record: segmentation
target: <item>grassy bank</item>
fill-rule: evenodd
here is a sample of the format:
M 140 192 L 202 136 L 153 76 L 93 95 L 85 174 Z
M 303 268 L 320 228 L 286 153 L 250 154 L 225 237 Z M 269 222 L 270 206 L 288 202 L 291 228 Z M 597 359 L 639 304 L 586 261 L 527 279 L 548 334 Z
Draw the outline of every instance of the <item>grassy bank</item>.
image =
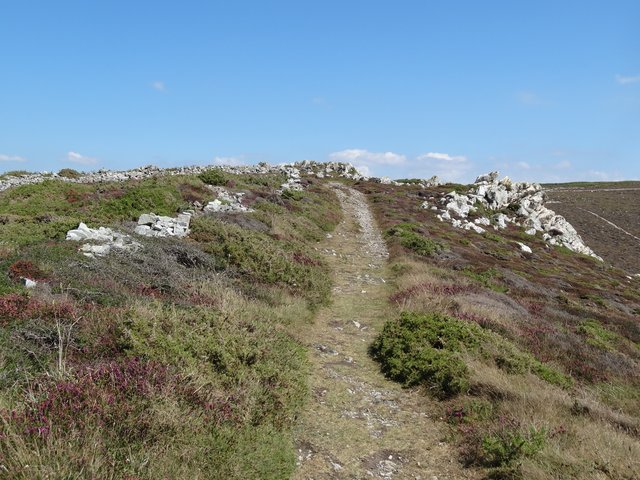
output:
M 288 332 L 311 320 L 318 307 L 329 302 L 330 280 L 325 263 L 314 252 L 314 245 L 339 222 L 339 207 L 332 193 L 318 185 L 310 185 L 305 192 L 294 196 L 277 194 L 275 188 L 283 179 L 269 176 L 226 175 L 223 182 L 229 190 L 245 192 L 244 203 L 256 211 L 239 215 L 205 215 L 194 218 L 189 239 L 136 238 L 144 247 L 135 251 L 88 259 L 77 251 L 77 243 L 64 241 L 66 231 L 82 221 L 93 227 L 107 226 L 129 234 L 141 213 L 174 215 L 198 201 L 204 203 L 216 197 L 207 184 L 212 179 L 187 176 L 160 177 L 136 182 L 84 185 L 52 181 L 11 189 L 0 194 L 0 478 L 242 478 L 287 478 L 295 467 L 290 429 L 307 395 L 305 350 Z M 20 277 L 39 281 L 36 289 L 26 290 Z
M 459 446 L 459 461 L 488 478 L 528 478 L 633 479 L 640 470 L 640 280 L 629 278 L 625 272 L 564 249 L 547 247 L 539 237 L 526 236 L 516 227 L 480 234 L 456 229 L 436 219 L 436 212 L 419 207 L 426 197 L 450 191 L 451 185 L 424 190 L 410 185 L 402 188 L 373 184 L 362 184 L 358 187 L 367 194 L 382 229 L 387 232 L 396 292 L 388 300 L 397 310 L 369 350 L 385 375 L 409 387 L 424 389 L 424 394 L 440 399 L 440 416 L 450 424 L 450 440 Z M 516 242 L 524 242 L 533 249 L 533 254 L 523 253 Z

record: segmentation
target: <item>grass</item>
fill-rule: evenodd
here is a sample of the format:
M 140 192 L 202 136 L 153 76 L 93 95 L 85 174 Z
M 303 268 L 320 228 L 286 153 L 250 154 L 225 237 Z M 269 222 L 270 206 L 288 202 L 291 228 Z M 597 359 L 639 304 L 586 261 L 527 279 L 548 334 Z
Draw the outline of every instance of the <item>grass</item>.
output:
M 474 280 L 483 286 L 497 292 L 503 293 L 507 291 L 507 288 L 495 282 L 495 280 L 500 278 L 500 274 L 497 269 L 491 268 L 481 271 L 475 271 L 471 268 L 467 268 L 462 271 L 465 275 Z
M 171 215 L 215 197 L 205 181 L 195 176 L 158 177 L 150 180 L 86 185 L 51 180 L 0 192 L 0 460 L 5 478 L 77 478 L 78 474 L 91 478 L 288 478 L 296 467 L 291 431 L 308 395 L 306 353 L 298 333 L 331 298 L 330 270 L 314 249 L 341 219 L 337 199 L 316 180 L 308 178 L 305 192 L 277 194 L 283 178 L 277 175 L 225 175 L 225 188 L 241 192 L 254 213 L 238 216 L 201 216 L 193 220 L 193 233 L 188 240 L 141 238 L 142 250 L 88 260 L 63 235 L 81 221 L 128 231 L 141 212 Z M 424 195 L 450 192 L 452 185 L 424 189 L 415 185 L 393 186 L 363 183 L 390 246 L 394 292 L 387 307 L 391 313 L 370 349 L 385 374 L 408 387 L 420 386 L 439 400 L 430 407 L 448 420 L 451 439 L 459 444 L 462 462 L 492 478 L 633 478 L 640 452 L 637 434 L 640 429 L 640 332 L 636 324 L 640 303 L 639 282 L 628 280 L 622 270 L 599 267 L 589 258 L 544 247 L 540 238 L 529 238 L 535 259 L 502 252 L 522 235 L 513 227 L 471 242 L 466 233 L 436 221 L 434 212 L 419 208 Z M 38 279 L 38 289 L 26 290 L 20 278 Z
M 307 397 L 306 349 L 290 333 L 311 320 L 317 308 L 328 301 L 331 285 L 327 265 L 313 253 L 313 246 L 340 220 L 336 197 L 318 185 L 292 199 L 275 194 L 279 178 L 225 174 L 227 188 L 243 191 L 257 212 L 235 222 L 214 215 L 195 218 L 190 239 L 139 238 L 143 249 L 89 260 L 77 252 L 77 245 L 64 241 L 65 232 L 82 221 L 126 231 L 142 212 L 174 215 L 197 201 L 203 203 L 214 198 L 202 180 L 194 176 L 159 177 L 141 181 L 86 185 L 51 181 L 0 192 L 0 226 L 3 242 L 0 253 L 0 463 L 6 478 L 162 478 L 277 479 L 289 477 L 295 467 L 291 428 Z M 24 275 L 39 280 L 36 290 L 26 290 L 19 279 Z

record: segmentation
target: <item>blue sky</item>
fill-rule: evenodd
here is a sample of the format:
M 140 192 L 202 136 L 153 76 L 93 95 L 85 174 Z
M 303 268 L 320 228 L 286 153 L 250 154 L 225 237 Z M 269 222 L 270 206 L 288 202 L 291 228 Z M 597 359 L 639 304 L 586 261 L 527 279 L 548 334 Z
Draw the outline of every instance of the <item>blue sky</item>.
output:
M 0 0 L 0 170 L 119 169 L 149 164 L 168 166 L 222 162 L 247 163 L 347 159 L 377 175 L 430 177 L 436 173 L 450 180 L 471 181 L 477 174 L 496 169 L 521 181 L 640 179 L 640 1 L 376 1 L 132 1 Z

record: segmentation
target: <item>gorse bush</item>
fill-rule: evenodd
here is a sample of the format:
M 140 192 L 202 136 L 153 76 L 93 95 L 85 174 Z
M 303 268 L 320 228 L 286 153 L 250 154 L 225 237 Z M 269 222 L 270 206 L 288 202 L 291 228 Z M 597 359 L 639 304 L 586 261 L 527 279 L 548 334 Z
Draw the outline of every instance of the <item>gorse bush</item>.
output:
M 469 387 L 469 372 L 459 353 L 466 348 L 477 346 L 478 339 L 464 328 L 464 324 L 438 314 L 422 315 L 404 312 L 397 321 L 386 322 L 383 330 L 370 347 L 370 352 L 374 359 L 380 362 L 383 373 L 389 377 L 408 386 L 423 385 L 437 396 L 446 397 L 467 391 Z
M 76 170 L 68 168 L 64 168 L 59 171 L 58 174 L 59 177 L 74 179 L 80 178 L 81 174 L 81 173 Z
M 485 360 L 493 360 L 496 366 L 510 374 L 522 374 L 530 372 L 548 382 L 568 389 L 573 383 L 570 377 L 537 360 L 530 354 L 521 351 L 512 343 L 493 332 L 484 329 L 475 323 L 436 313 L 423 314 L 403 312 L 398 320 L 390 321 L 385 324 L 383 330 L 370 347 L 370 353 L 381 365 L 382 371 L 390 378 L 409 386 L 422 384 L 428 387 L 431 392 L 440 397 L 446 397 L 465 392 L 469 389 L 469 372 L 464 360 L 465 355 L 473 355 Z
M 197 176 L 203 183 L 210 185 L 217 186 L 224 186 L 229 181 L 229 177 L 220 169 L 210 169 Z

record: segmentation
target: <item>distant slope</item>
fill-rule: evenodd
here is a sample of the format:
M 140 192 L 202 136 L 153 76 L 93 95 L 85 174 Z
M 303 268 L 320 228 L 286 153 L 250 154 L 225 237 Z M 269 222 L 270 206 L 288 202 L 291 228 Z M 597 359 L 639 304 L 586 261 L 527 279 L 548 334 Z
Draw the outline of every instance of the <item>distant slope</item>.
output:
M 640 273 L 640 182 L 618 182 L 584 183 L 577 182 L 564 184 L 552 184 L 544 185 L 552 208 L 573 224 L 588 245 L 607 261 L 632 273 Z

